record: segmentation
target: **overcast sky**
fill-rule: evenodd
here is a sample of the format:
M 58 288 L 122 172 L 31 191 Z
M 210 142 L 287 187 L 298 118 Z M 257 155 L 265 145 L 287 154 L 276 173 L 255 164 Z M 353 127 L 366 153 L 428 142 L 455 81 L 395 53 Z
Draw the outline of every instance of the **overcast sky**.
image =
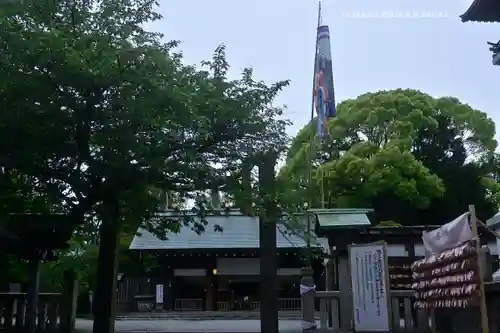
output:
M 476 108 L 487 113 L 500 125 L 500 67 L 491 65 L 491 56 L 486 41 L 496 41 L 500 39 L 500 24 L 462 23 L 458 16 L 468 8 L 473 0 L 323 0 L 323 23 L 330 26 L 336 102 L 381 89 L 406 88 L 418 89 L 434 96 L 454 96 Z M 160 11 L 165 18 L 148 27 L 164 33 L 167 40 L 179 40 L 187 62 L 193 64 L 209 58 L 217 45 L 223 43 L 227 45 L 228 59 L 232 67 L 230 74 L 234 79 L 244 67 L 253 66 L 257 78 L 271 83 L 283 79 L 291 79 L 291 86 L 281 94 L 277 102 L 289 106 L 286 114 L 295 124 L 289 131 L 293 135 L 310 119 L 311 90 L 317 14 L 317 0 L 160 0 Z

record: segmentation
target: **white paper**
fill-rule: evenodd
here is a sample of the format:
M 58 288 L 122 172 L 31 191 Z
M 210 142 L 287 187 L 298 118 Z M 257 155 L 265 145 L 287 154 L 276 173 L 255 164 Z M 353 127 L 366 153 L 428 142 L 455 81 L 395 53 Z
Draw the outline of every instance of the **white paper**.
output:
M 437 255 L 445 251 L 456 247 L 472 239 L 473 237 L 471 228 L 468 219 L 468 212 L 458 217 L 454 220 L 444 225 L 439 228 L 429 232 L 423 232 L 422 238 L 424 246 L 426 250 L 426 254 L 433 255 Z
M 163 302 L 163 296 L 164 292 L 163 288 L 163 284 L 157 284 L 156 287 L 156 304 L 162 304 Z
M 311 287 L 306 286 L 301 284 L 300 287 L 300 296 L 302 296 L 311 291 L 315 290 L 316 286 L 315 285 Z
M 349 248 L 350 269 L 354 314 L 354 331 L 359 332 L 390 332 L 389 305 L 389 290 L 386 284 L 388 271 L 388 267 L 386 267 L 386 259 L 387 255 L 384 244 L 365 244 L 353 246 Z

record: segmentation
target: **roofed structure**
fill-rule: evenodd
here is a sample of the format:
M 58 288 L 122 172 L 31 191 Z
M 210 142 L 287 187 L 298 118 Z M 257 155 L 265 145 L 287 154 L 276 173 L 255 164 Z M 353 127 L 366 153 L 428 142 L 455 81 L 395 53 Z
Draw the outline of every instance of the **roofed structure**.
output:
M 372 209 L 310 209 L 309 212 L 313 213 L 316 217 L 318 226 L 323 229 L 350 228 L 355 228 L 366 227 L 371 225 L 370 221 L 368 218 L 367 214 L 373 211 Z
M 474 0 L 470 7 L 469 7 L 465 13 L 460 16 L 461 20 L 464 22 L 500 22 L 500 2 L 497 0 Z
M 162 240 L 152 233 L 142 228 L 139 229 L 130 246 L 130 250 L 181 250 L 204 249 L 254 249 L 259 248 L 259 221 L 257 217 L 245 216 L 236 210 L 232 210 L 225 214 L 210 216 L 205 217 L 207 224 L 204 232 L 198 233 L 188 227 L 182 227 L 178 233 L 174 233 L 168 234 L 166 240 Z M 306 246 L 306 240 L 298 234 L 293 234 L 283 223 L 278 223 L 277 227 L 277 248 L 281 249 L 290 248 L 301 248 Z M 327 241 L 319 239 L 319 245 L 327 247 Z
M 179 233 L 174 233 L 166 235 L 168 239 L 162 240 L 152 233 L 142 228 L 139 229 L 129 248 L 133 250 L 175 250 L 210 249 L 259 249 L 259 218 L 243 215 L 237 210 L 226 211 L 221 211 L 216 215 L 206 217 L 207 224 L 204 232 L 199 234 L 187 227 L 181 228 Z M 359 209 L 330 209 L 326 210 L 309 210 L 313 217 L 312 229 L 320 228 L 325 229 L 370 226 L 370 222 L 366 215 L 371 210 Z M 304 236 L 307 223 L 292 223 L 293 227 L 284 221 L 277 222 L 277 249 L 283 249 L 302 248 L 307 246 L 307 242 Z M 328 241 L 324 238 L 317 238 L 311 241 L 313 246 L 328 248 Z M 306 219 L 306 215 L 302 213 L 293 215 L 299 219 Z M 177 213 L 173 211 L 168 211 L 164 214 L 175 217 Z M 302 225 L 303 230 L 299 230 Z

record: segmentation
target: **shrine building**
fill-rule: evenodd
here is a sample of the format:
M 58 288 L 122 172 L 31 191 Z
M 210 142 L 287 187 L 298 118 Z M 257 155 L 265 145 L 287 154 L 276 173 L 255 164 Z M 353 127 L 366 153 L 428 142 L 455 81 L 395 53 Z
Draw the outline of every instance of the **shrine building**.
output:
M 179 233 L 167 234 L 168 239 L 164 240 L 145 230 L 139 229 L 130 246 L 130 250 L 156 254 L 162 267 L 155 278 L 156 282 L 163 284 L 163 309 L 168 310 L 178 309 L 223 310 L 239 308 L 244 305 L 254 309 L 259 307 L 260 260 L 259 245 L 259 218 L 242 215 L 237 209 L 228 212 L 222 211 L 217 215 L 205 217 L 207 224 L 204 232 L 199 234 L 187 227 L 182 227 Z M 277 250 L 280 309 L 300 309 L 299 285 L 301 268 L 307 264 L 307 245 L 304 236 L 288 230 L 284 223 L 278 222 L 276 242 Z M 347 209 L 314 214 L 313 226 L 370 225 L 366 210 Z M 322 290 L 325 284 L 323 258 L 315 257 L 312 263 L 317 287 Z M 328 240 L 316 237 L 311 243 L 314 252 L 328 253 Z M 163 214 L 175 216 L 175 211 L 168 211 Z M 214 231 L 219 225 L 222 231 Z
M 158 259 L 159 266 L 148 277 L 139 277 L 144 281 L 141 288 L 136 282 L 138 277 L 125 277 L 118 285 L 118 312 L 138 311 L 137 298 L 146 300 L 150 308 L 159 306 L 164 310 L 243 310 L 260 309 L 260 258 L 262 254 L 259 249 L 259 218 L 243 215 L 238 210 L 222 211 L 218 214 L 206 217 L 207 224 L 204 232 L 198 233 L 187 227 L 182 227 L 179 233 L 168 233 L 166 239 L 161 239 L 146 230 L 139 229 L 129 248 L 138 254 L 151 253 Z M 424 249 L 421 240 L 422 231 L 434 229 L 435 226 L 387 227 L 372 226 L 368 218 L 369 209 L 339 209 L 311 210 L 313 232 L 316 236 L 311 245 L 313 252 L 321 254 L 312 258 L 316 290 L 338 290 L 339 285 L 338 258 L 342 244 L 363 243 L 384 240 L 387 244 L 391 289 L 409 290 L 410 279 L 409 263 L 424 256 Z M 276 241 L 279 290 L 279 310 L 298 310 L 301 306 L 299 291 L 300 285 L 300 268 L 307 265 L 308 251 L 304 233 L 290 232 L 284 222 L 278 221 Z M 485 241 L 492 255 L 497 253 L 496 244 L 488 237 Z M 163 215 L 175 217 L 177 212 L 168 210 Z M 156 291 L 161 286 L 161 295 Z M 221 231 L 216 231 L 220 225 Z
M 493 23 L 500 23 L 500 3 L 495 0 L 474 0 L 470 6 L 465 13 L 460 16 L 462 22 L 470 22 Z M 492 64 L 497 66 L 500 65 L 500 41 L 488 41 L 489 49 L 492 53 Z

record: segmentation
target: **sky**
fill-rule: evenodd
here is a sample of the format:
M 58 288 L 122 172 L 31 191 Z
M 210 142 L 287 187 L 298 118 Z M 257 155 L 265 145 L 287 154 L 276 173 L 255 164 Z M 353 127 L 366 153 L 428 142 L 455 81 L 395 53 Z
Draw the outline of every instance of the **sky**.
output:
M 418 89 L 433 96 L 453 96 L 488 114 L 500 126 L 500 66 L 493 66 L 491 55 L 486 42 L 500 40 L 500 24 L 474 23 L 462 23 L 459 17 L 471 4 L 473 0 L 322 0 L 322 23 L 329 25 L 331 42 L 336 102 L 352 98 L 364 93 L 387 89 L 406 88 Z M 284 115 L 295 123 L 288 131 L 292 136 L 310 120 L 312 82 L 317 20 L 317 0 L 161 0 L 159 10 L 164 18 L 149 25 L 149 29 L 164 33 L 166 40 L 180 40 L 186 63 L 197 64 L 210 57 L 219 44 L 226 44 L 231 78 L 237 78 L 244 67 L 253 67 L 256 79 L 272 83 L 279 80 L 290 79 L 292 84 L 277 98 L 276 103 L 288 106 Z

